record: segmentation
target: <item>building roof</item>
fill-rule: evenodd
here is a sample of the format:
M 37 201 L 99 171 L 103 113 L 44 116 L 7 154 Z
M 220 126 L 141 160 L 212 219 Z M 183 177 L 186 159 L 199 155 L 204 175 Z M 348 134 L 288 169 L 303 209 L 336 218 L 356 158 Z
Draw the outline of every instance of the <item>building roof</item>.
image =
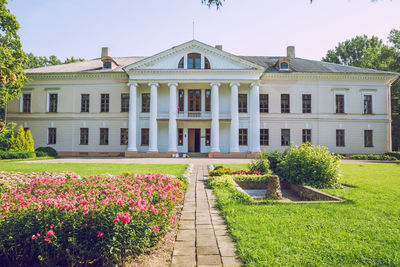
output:
M 25 70 L 27 74 L 38 74 L 61 73 L 84 73 L 117 72 L 124 72 L 123 68 L 134 63 L 138 62 L 143 59 L 148 58 L 146 57 L 135 56 L 137 57 L 113 57 L 113 60 L 117 63 L 117 67 L 110 69 L 103 69 L 103 64 L 100 58 L 78 62 L 66 64 L 29 69 Z M 299 58 L 290 58 L 290 72 L 309 73 L 326 73 L 349 74 L 396 74 L 396 73 L 371 69 L 348 66 L 337 64 Z M 274 66 L 280 57 L 278 56 L 238 56 L 242 59 L 261 66 L 265 67 L 265 72 L 268 73 L 281 72 Z

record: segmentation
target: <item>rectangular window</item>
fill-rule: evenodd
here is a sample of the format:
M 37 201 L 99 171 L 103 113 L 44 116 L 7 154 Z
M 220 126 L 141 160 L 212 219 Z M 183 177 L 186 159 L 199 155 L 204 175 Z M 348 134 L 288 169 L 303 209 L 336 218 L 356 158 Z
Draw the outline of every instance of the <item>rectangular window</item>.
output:
M 303 94 L 302 97 L 302 107 L 303 113 L 310 113 L 312 112 L 311 105 L 311 94 Z
M 88 145 L 89 131 L 89 129 L 87 128 L 80 128 L 80 145 Z
M 178 146 L 183 146 L 183 136 L 184 138 L 183 132 L 183 128 L 178 128 Z
M 178 92 L 178 113 L 183 113 L 184 111 L 184 90 L 182 89 L 181 88 Z
M 344 95 L 342 94 L 338 94 L 335 96 L 336 106 L 336 113 L 345 113 L 344 104 Z
M 142 128 L 141 131 L 141 146 L 149 146 L 149 128 Z
M 49 112 L 57 112 L 58 100 L 58 94 L 56 93 L 50 93 L 49 96 Z
M 201 90 L 188 90 L 188 110 L 192 112 L 193 111 L 201 111 Z
M 242 113 L 247 113 L 247 94 L 239 94 L 238 97 L 238 109 L 239 109 L 238 111 Z
M 31 94 L 29 93 L 24 93 L 23 96 L 22 108 L 22 112 L 26 112 L 27 113 L 31 112 Z
M 260 129 L 260 145 L 264 146 L 268 146 L 269 144 L 269 129 Z
M 142 93 L 142 112 L 150 112 L 150 93 Z
M 89 104 L 90 98 L 89 94 L 81 94 L 81 112 L 89 112 Z
M 120 145 L 128 145 L 128 128 L 121 128 L 120 131 Z
M 342 129 L 337 129 L 336 132 L 336 146 L 339 147 L 344 147 L 345 145 L 345 131 Z
M 363 103 L 364 101 L 363 109 L 363 113 L 366 114 L 372 114 L 372 95 L 364 95 L 364 98 Z
M 303 129 L 302 132 L 302 142 L 305 143 L 307 142 L 311 142 L 311 129 Z
M 56 144 L 56 128 L 48 128 L 48 143 L 49 145 L 53 145 Z
M 269 95 L 267 94 L 260 94 L 259 102 L 260 106 L 260 112 L 263 113 L 268 113 L 269 111 Z
M 290 113 L 290 95 L 288 94 L 281 94 L 281 113 Z
M 129 94 L 125 93 L 122 93 L 121 96 L 121 112 L 129 112 Z
M 110 102 L 109 94 L 101 94 L 101 112 L 109 112 L 109 100 Z
M 289 146 L 290 144 L 290 129 L 281 129 L 281 145 L 284 146 Z
M 367 147 L 373 147 L 373 130 L 364 130 L 364 146 Z
M 210 146 L 211 144 L 211 130 L 210 128 L 206 128 L 205 131 L 205 144 L 206 146 Z
M 107 128 L 100 128 L 100 145 L 108 145 L 109 143 L 109 129 Z
M 205 92 L 205 111 L 209 111 L 207 112 L 211 111 L 211 91 L 210 89 L 206 89 Z
M 240 128 L 239 131 L 239 145 L 243 146 L 247 146 L 248 144 L 248 129 L 246 128 Z

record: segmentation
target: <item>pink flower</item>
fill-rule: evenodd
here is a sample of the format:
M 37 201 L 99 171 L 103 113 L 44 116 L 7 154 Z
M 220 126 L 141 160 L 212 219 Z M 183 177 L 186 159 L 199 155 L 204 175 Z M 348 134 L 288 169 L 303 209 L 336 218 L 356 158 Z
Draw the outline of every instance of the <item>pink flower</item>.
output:
M 50 229 L 47 233 L 48 238 L 49 237 L 53 235 L 55 235 L 54 231 Z
M 38 232 L 36 236 L 39 237 L 41 236 Z
M 158 226 L 157 225 L 153 227 L 153 230 L 154 234 L 157 234 L 159 231 L 160 230 Z
M 103 236 L 105 234 L 103 232 L 99 231 L 98 236 L 99 237 Z
M 36 236 L 34 234 L 32 237 L 32 240 L 35 240 L 36 238 Z
M 50 239 L 52 238 L 46 237 L 44 241 L 48 242 L 52 240 Z

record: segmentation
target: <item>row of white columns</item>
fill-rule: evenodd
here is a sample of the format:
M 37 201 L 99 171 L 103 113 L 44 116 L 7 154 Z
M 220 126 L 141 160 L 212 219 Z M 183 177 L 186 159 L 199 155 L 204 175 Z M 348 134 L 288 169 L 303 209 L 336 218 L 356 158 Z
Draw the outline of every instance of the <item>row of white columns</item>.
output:
M 259 84 L 256 82 L 251 84 L 250 101 L 249 100 L 250 121 L 249 134 L 250 138 L 249 147 L 249 152 L 260 152 L 260 130 L 259 107 Z M 239 82 L 230 82 L 231 92 L 231 117 L 230 140 L 230 151 L 235 153 L 240 152 L 239 147 L 239 123 L 238 100 L 238 94 Z M 211 112 L 212 116 L 211 125 L 211 153 L 220 152 L 219 139 L 219 88 L 221 84 L 218 82 L 211 82 Z M 178 83 L 172 82 L 167 84 L 170 88 L 169 97 L 169 129 L 168 152 L 177 152 L 177 124 L 176 120 L 177 114 L 177 89 Z M 157 135 L 157 89 L 160 83 L 154 82 L 150 82 L 150 109 L 149 132 L 149 147 L 148 151 L 153 152 L 158 152 Z M 137 118 L 136 109 L 137 101 L 137 92 L 138 82 L 129 83 L 130 88 L 129 109 L 129 116 L 128 147 L 128 151 L 137 151 L 136 136 L 136 122 Z

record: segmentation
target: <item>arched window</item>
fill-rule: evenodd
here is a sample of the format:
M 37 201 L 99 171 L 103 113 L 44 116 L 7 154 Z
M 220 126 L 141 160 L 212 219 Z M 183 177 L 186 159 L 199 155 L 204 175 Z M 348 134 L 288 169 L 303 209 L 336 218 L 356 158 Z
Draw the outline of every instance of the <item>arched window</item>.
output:
M 182 57 L 179 62 L 178 64 L 178 68 L 181 69 L 185 68 L 184 67 L 184 57 Z
M 211 69 L 210 63 L 208 59 L 205 57 L 204 60 L 204 64 L 205 64 L 204 68 L 207 69 Z
M 280 69 L 283 70 L 288 70 L 288 63 L 286 62 L 282 62 L 280 65 Z
M 187 57 L 187 68 L 190 69 L 200 69 L 201 67 L 201 55 L 198 53 L 189 53 Z

